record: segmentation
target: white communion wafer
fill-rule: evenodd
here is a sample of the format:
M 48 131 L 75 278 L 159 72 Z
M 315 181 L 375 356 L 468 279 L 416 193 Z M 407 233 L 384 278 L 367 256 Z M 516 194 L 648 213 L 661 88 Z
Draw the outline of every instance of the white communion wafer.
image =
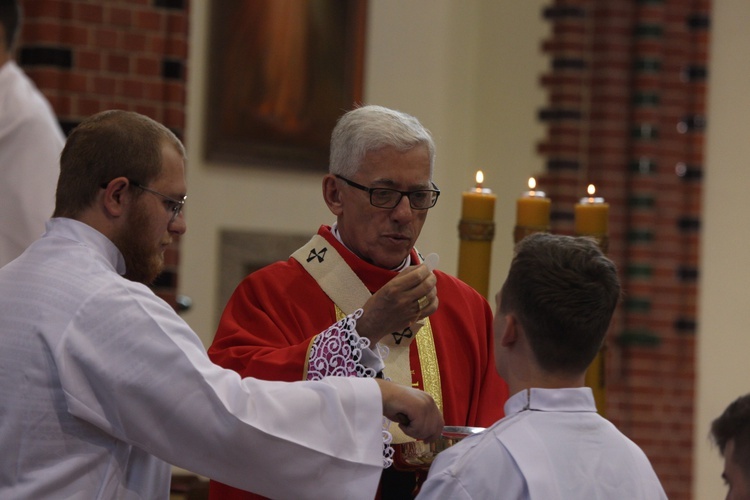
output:
M 434 271 L 437 267 L 439 262 L 439 255 L 435 253 L 430 253 L 424 260 L 424 262 L 427 266 L 430 271 Z

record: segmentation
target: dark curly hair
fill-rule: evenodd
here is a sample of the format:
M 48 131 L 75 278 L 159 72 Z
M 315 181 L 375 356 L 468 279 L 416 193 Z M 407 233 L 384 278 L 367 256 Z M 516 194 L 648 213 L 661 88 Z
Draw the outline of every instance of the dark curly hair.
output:
M 741 468 L 746 478 L 750 480 L 750 393 L 738 398 L 727 407 L 721 415 L 712 422 L 711 429 L 711 436 L 723 455 L 729 441 L 734 441 L 734 449 L 733 456 L 729 458 Z

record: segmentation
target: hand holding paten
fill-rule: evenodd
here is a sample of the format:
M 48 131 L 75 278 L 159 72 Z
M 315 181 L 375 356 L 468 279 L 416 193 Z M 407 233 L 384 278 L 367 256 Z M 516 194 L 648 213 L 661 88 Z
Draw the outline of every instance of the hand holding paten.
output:
M 403 386 L 381 379 L 375 379 L 380 386 L 383 403 L 383 415 L 393 421 L 400 422 L 399 426 L 404 433 L 411 437 L 428 442 L 432 442 L 440 437 L 444 426 L 444 421 L 441 413 L 430 395 L 420 390 Z

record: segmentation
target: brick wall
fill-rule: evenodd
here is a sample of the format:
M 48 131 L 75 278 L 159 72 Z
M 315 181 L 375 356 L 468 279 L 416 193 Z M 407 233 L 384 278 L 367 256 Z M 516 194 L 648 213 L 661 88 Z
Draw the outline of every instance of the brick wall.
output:
M 122 109 L 139 112 L 164 124 L 182 138 L 185 125 L 186 81 L 186 65 L 188 53 L 188 0 L 20 0 L 24 17 L 16 55 L 17 61 L 47 97 L 67 133 L 85 117 L 107 109 Z M 176 306 L 177 266 L 179 258 L 179 241 L 167 251 L 165 270 L 154 285 L 155 292 Z
M 537 148 L 547 159 L 546 173 L 538 182 L 552 199 L 552 231 L 572 235 L 574 203 L 585 194 L 588 182 L 611 204 L 609 254 L 619 267 L 625 295 L 608 335 L 606 357 L 606 416 L 643 448 L 651 460 L 671 500 L 690 499 L 691 490 L 696 314 L 701 185 L 703 171 L 705 92 L 710 0 L 552 0 L 542 15 L 552 23 L 552 35 L 542 46 L 550 58 L 550 70 L 540 78 L 548 93 L 548 104 L 539 114 L 549 133 Z

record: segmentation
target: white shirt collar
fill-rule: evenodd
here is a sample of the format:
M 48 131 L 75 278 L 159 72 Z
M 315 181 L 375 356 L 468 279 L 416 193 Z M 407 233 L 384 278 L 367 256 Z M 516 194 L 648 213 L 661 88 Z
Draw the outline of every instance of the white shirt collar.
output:
M 507 400 L 504 407 L 506 416 L 526 410 L 568 412 L 596 412 L 596 408 L 592 390 L 588 386 L 579 388 L 569 388 L 555 389 L 533 388 L 523 390 L 515 394 Z
M 47 221 L 45 236 L 50 235 L 59 237 L 72 239 L 90 247 L 94 249 L 104 257 L 118 274 L 124 275 L 126 268 L 124 258 L 119 250 L 111 240 L 88 224 L 72 219 L 60 217 L 56 217 Z

